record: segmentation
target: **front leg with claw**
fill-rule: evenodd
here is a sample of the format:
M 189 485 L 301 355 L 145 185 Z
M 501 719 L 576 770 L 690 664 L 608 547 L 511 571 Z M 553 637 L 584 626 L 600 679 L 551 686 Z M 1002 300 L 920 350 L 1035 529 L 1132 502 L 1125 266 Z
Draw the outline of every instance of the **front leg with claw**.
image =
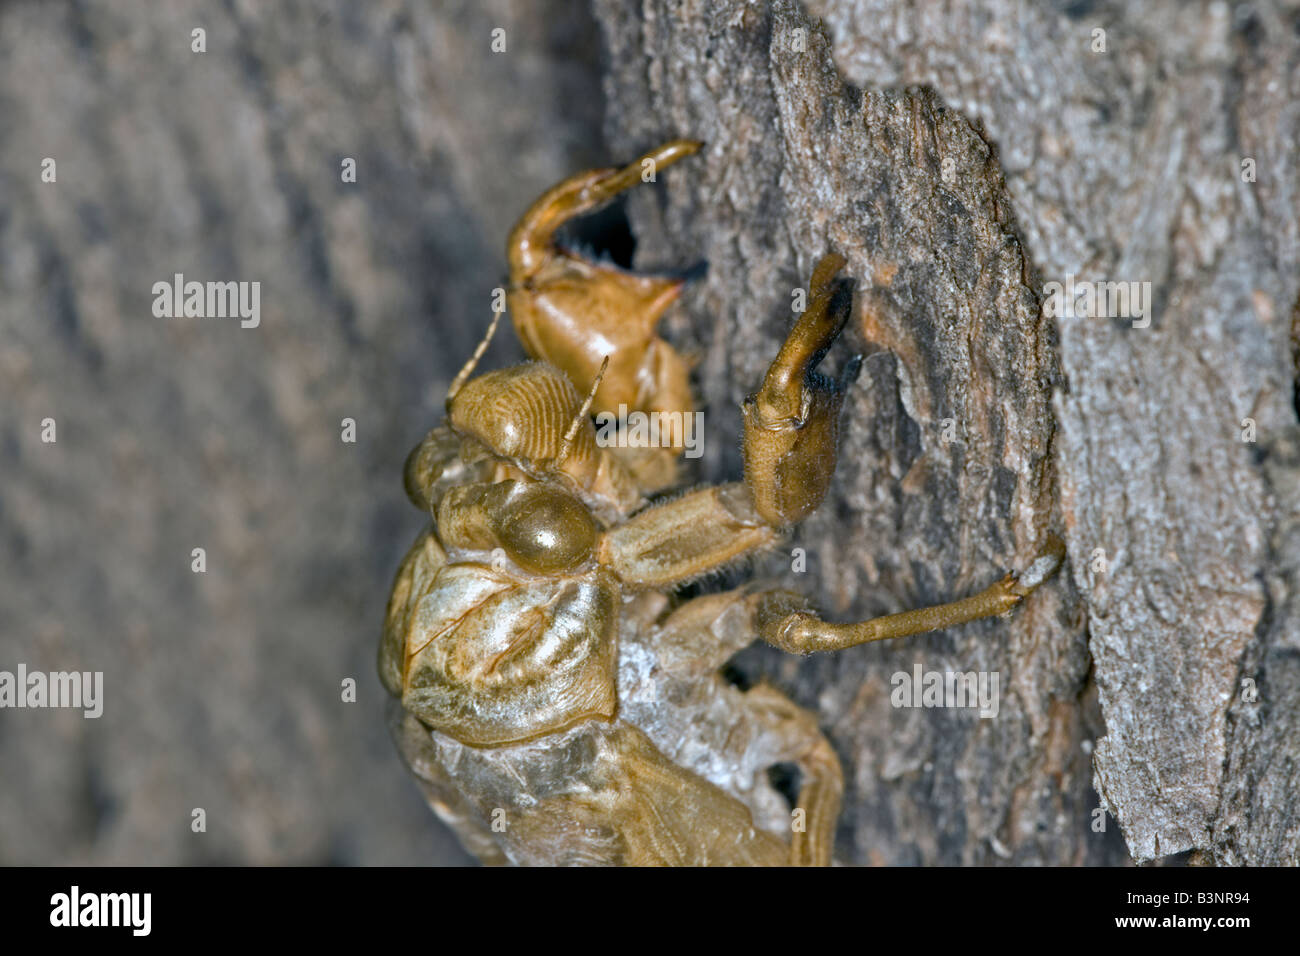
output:
M 837 293 L 833 280 L 845 261 L 833 253 L 821 259 L 810 281 L 811 303 L 773 361 L 759 390 L 745 402 L 745 479 L 755 509 L 772 527 L 785 527 L 809 515 L 823 500 L 836 465 L 838 421 L 845 383 L 836 383 L 816 373 L 816 367 L 846 323 L 851 303 Z M 1050 535 L 1041 554 L 1022 575 L 1011 573 L 978 594 L 961 600 L 856 623 L 840 624 L 822 621 L 799 595 L 779 590 L 755 597 L 758 633 L 765 641 L 792 653 L 834 650 L 869 642 L 946 628 L 1010 611 L 1059 567 L 1065 554 L 1062 540 Z M 853 376 L 857 363 L 851 363 L 845 381 Z
M 686 362 L 655 330 L 665 311 L 679 296 L 683 284 L 681 279 L 635 274 L 562 248 L 556 241 L 557 231 L 568 221 L 601 207 L 621 193 L 700 149 L 701 143 L 680 139 L 665 143 L 623 167 L 591 170 L 576 175 L 545 192 L 516 224 L 507 243 L 507 257 L 510 270 L 509 304 L 516 331 L 529 355 L 559 367 L 584 394 L 597 380 L 597 373 L 607 356 L 610 364 L 596 391 L 591 411 L 618 414 L 621 410 L 686 413 L 693 409 Z
M 845 260 L 837 254 L 828 254 L 817 264 L 810 281 L 810 303 L 773 360 L 758 391 L 747 399 L 743 405 L 745 478 L 757 512 L 771 525 L 780 529 L 798 522 L 816 509 L 824 498 L 836 466 L 839 416 L 847 385 L 857 373 L 858 359 L 850 362 L 840 383 L 819 374 L 815 369 L 847 322 L 852 300 L 834 281 Z
M 825 497 L 836 466 L 839 416 L 847 384 L 858 366 L 853 360 L 838 383 L 817 373 L 816 368 L 846 323 L 852 307 L 847 288 L 834 281 L 845 260 L 833 253 L 820 260 L 810 280 L 810 305 L 790 332 L 756 392 L 744 404 L 745 481 L 697 490 L 645 510 L 604 534 L 599 555 L 627 585 L 670 588 L 779 542 L 782 531 L 813 512 Z M 849 625 L 821 621 L 801 596 L 785 590 L 752 596 L 759 637 L 777 646 L 801 654 L 944 628 L 1009 611 L 1059 567 L 1065 550 L 1059 539 L 1051 536 L 1041 554 L 1021 576 L 1010 574 L 974 597 Z

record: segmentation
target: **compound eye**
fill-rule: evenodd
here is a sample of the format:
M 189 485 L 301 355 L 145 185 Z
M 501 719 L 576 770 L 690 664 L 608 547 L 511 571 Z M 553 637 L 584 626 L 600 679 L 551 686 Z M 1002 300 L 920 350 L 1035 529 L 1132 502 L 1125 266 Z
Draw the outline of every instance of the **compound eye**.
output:
M 553 488 L 542 487 L 530 491 L 508 509 L 502 518 L 498 537 L 503 547 L 517 564 L 535 573 L 554 573 L 569 570 L 586 562 L 594 553 L 600 530 L 586 507 L 571 495 Z

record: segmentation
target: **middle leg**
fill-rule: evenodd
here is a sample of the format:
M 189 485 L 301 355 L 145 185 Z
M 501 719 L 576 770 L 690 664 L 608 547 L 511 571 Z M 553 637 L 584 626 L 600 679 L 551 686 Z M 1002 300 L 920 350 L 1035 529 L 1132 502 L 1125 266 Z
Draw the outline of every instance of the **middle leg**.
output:
M 827 622 L 814 612 L 802 596 L 790 591 L 774 591 L 755 597 L 758 634 L 764 641 L 790 653 L 804 654 L 842 649 L 865 643 L 908 636 L 951 627 L 972 621 L 1001 615 L 1011 610 L 1058 569 L 1064 559 L 1065 549 L 1060 537 L 1049 535 L 1044 549 L 1023 573 L 1012 572 L 976 595 L 951 602 L 851 623 Z

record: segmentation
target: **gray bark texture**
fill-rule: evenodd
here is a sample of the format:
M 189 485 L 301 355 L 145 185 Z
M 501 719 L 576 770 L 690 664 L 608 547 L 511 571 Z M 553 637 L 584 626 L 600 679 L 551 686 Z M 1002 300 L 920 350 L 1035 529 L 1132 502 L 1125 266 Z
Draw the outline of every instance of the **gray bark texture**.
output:
M 598 3 L 609 52 L 607 138 L 616 149 L 675 133 L 709 141 L 705 171 L 675 182 L 660 206 L 633 199 L 633 221 L 646 261 L 697 248 L 710 267 L 689 309 L 703 344 L 708 408 L 734 406 L 780 338 L 791 288 L 827 248 L 845 253 L 861 295 L 856 347 L 871 358 L 846 410 L 847 437 L 835 495 L 799 532 L 811 555 L 804 583 L 832 613 L 850 618 L 963 594 L 1027 558 L 1044 527 L 1062 527 L 1070 550 L 1068 574 L 1014 619 L 810 662 L 788 679 L 821 714 L 850 770 L 842 844 L 854 860 L 882 862 L 1112 862 L 1116 848 L 1093 829 L 1094 787 L 1137 861 L 1197 850 L 1196 861 L 1295 864 L 1298 852 L 1295 471 L 1298 54 L 1296 9 L 1208 4 L 838 3 Z M 1006 691 L 996 720 L 955 721 L 950 712 L 891 709 L 889 677 L 920 663 L 928 670 L 998 670 Z M 1152 291 L 1151 325 L 1120 318 L 1040 316 L 1045 282 L 1147 281 Z M 735 449 L 714 445 L 714 467 L 735 469 Z
M 0 863 L 461 863 L 468 859 L 426 809 L 386 736 L 374 655 L 391 577 L 421 522 L 400 491 L 404 454 L 441 415 L 441 395 L 485 328 L 509 225 L 540 191 L 573 171 L 623 160 L 676 135 L 708 146 L 626 200 L 638 269 L 695 274 L 663 334 L 693 357 L 706 443 L 691 480 L 717 482 L 741 475 L 739 409 L 791 325 L 793 297 L 824 252 L 842 252 L 857 289 L 857 314 L 826 364 L 866 358 L 845 405 L 841 459 L 829 500 L 779 549 L 745 571 L 810 595 L 830 618 L 846 621 L 968 595 L 1032 559 L 1049 529 L 1067 540 L 1068 566 L 1009 618 L 803 660 L 756 646 L 734 662 L 749 678 L 767 677 L 817 714 L 846 768 L 838 857 L 870 864 L 1107 864 L 1150 860 L 1295 865 L 1300 847 L 1300 439 L 1296 395 L 1300 301 L 1300 10 L 1289 4 L 842 0 L 510 2 L 18 3 L 0 9 L 0 669 L 104 671 L 104 717 L 31 709 L 0 714 Z M 189 279 L 262 281 L 262 323 L 153 317 L 151 287 L 180 271 Z M 893 677 L 915 670 L 997 673 L 999 713 L 893 706 Z M 1075 282 L 1150 282 L 1150 320 L 1045 314 L 1045 287 Z M 520 359 L 512 334 L 497 335 L 484 368 Z M 356 420 L 356 444 L 339 441 L 342 419 Z M 357 183 L 340 182 L 343 159 L 356 159 Z M 43 419 L 57 420 L 57 443 L 41 441 Z M 193 548 L 206 549 L 207 572 L 191 571 Z M 357 680 L 357 703 L 340 700 L 344 679 Z M 44 158 L 57 160 L 57 182 L 41 181 Z

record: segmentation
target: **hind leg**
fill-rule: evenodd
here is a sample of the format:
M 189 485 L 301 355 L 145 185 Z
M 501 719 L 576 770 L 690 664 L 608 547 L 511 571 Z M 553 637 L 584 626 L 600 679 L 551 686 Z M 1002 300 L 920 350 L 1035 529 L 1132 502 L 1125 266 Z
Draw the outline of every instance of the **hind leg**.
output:
M 792 763 L 798 768 L 801 782 L 795 805 L 782 828 L 791 835 L 789 863 L 793 865 L 829 865 L 832 861 L 834 832 L 841 805 L 844 781 L 837 756 L 818 725 L 816 715 L 796 704 L 771 684 L 760 683 L 744 692 L 728 684 L 719 671 L 729 659 L 757 638 L 756 611 L 761 595 L 746 589 L 697 597 L 675 610 L 655 632 L 654 643 L 661 666 L 690 677 L 690 684 L 711 700 L 729 699 L 732 721 L 720 746 L 734 743 L 760 774 L 777 764 Z M 773 820 L 766 825 L 773 828 L 780 822 Z
M 770 684 L 759 684 L 745 693 L 746 705 L 780 743 L 783 753 L 781 760 L 794 763 L 800 771 L 801 781 L 796 804 L 791 815 L 791 866 L 829 866 L 832 862 L 835 826 L 840 813 L 843 791 L 843 774 L 838 759 L 811 712 L 800 707 Z

